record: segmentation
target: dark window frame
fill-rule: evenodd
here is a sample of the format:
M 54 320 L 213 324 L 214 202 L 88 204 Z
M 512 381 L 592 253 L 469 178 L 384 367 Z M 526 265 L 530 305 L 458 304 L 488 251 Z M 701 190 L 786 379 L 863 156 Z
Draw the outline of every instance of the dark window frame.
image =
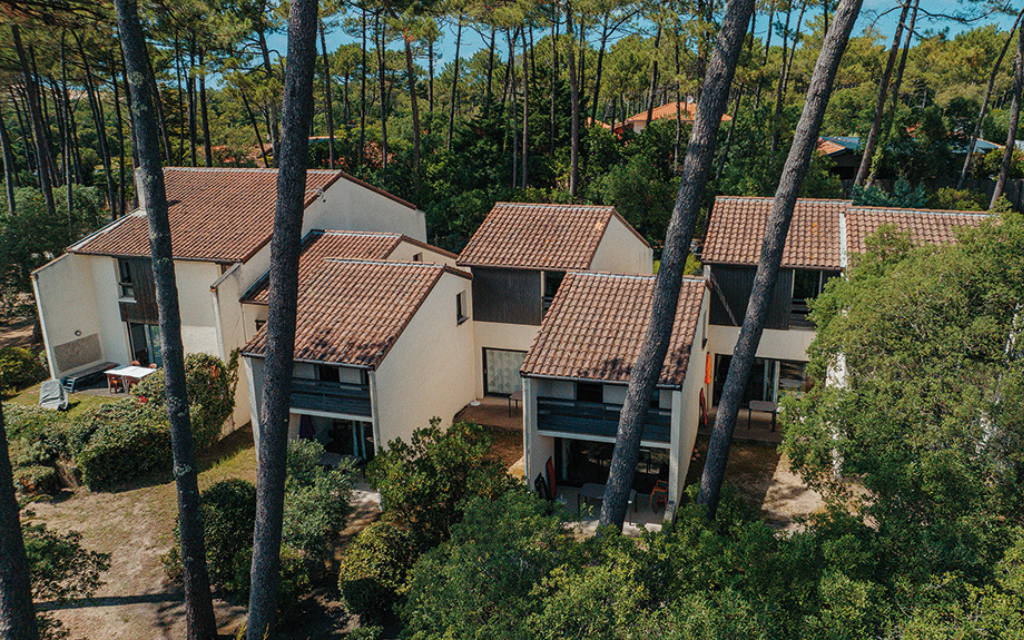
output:
M 119 300 L 126 300 L 135 301 L 135 291 L 131 271 L 131 267 L 129 261 L 120 257 L 117 261 L 118 289 Z

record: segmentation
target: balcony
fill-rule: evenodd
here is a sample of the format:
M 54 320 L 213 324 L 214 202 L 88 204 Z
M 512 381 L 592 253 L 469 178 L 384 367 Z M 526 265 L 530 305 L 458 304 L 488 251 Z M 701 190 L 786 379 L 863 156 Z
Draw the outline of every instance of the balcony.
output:
M 290 406 L 295 409 L 302 409 L 369 417 L 372 413 L 369 386 L 364 385 L 329 382 L 296 378 L 292 382 L 292 387 L 290 399 Z
M 566 433 L 614 438 L 616 437 L 621 405 L 559 399 L 547 397 L 537 397 L 537 425 L 539 431 Z M 669 443 L 671 435 L 671 410 L 650 407 L 641 440 L 654 442 Z

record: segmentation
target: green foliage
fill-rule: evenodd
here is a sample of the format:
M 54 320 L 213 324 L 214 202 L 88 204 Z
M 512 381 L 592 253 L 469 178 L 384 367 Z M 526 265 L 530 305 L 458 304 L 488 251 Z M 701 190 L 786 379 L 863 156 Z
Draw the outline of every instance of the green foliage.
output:
M 225 421 L 231 416 L 235 406 L 238 358 L 236 351 L 228 364 L 214 356 L 203 353 L 192 353 L 185 357 L 186 388 L 189 404 L 193 438 L 196 451 L 203 451 L 218 441 Z M 147 403 L 156 411 L 165 411 L 164 377 L 161 372 L 146 377 L 132 388 L 132 395 Z
M 398 599 L 398 595 L 405 583 L 407 572 L 422 551 L 411 532 L 386 513 L 381 519 L 362 530 L 347 549 L 339 567 L 339 590 L 343 604 L 350 613 L 359 615 L 362 623 L 381 623 Z
M 60 533 L 47 528 L 44 524 L 29 523 L 23 524 L 22 531 L 32 577 L 33 597 L 39 600 L 55 600 L 61 602 L 74 598 L 86 598 L 92 596 L 99 587 L 103 585 L 100 575 L 110 568 L 110 555 L 87 550 L 81 546 L 81 534 L 74 531 Z
M 928 208 L 928 195 L 921 184 L 915 190 L 906 179 L 901 177 L 895 183 L 891 194 L 884 191 L 881 187 L 873 186 L 866 188 L 855 186 L 852 195 L 854 206 L 866 206 L 904 208 Z
M 1007 214 L 1000 221 L 963 234 L 958 244 L 941 249 L 909 247 L 908 238 L 883 229 L 843 279 L 832 280 L 813 306 L 812 318 L 819 328 L 810 350 L 809 372 L 818 384 L 787 411 L 786 449 L 797 469 L 834 502 L 856 508 L 879 524 L 879 538 L 902 563 L 898 571 L 914 578 L 956 572 L 972 580 L 985 580 L 1007 541 L 1007 528 L 1021 525 L 1023 457 L 1018 445 L 1024 433 L 1024 362 L 1020 357 L 1020 302 L 1024 297 L 1024 223 L 1018 214 Z M 855 501 L 833 477 L 833 451 L 842 462 L 843 472 L 857 478 L 870 493 L 871 501 Z M 823 382 L 839 365 L 845 369 L 846 385 Z
M 31 350 L 21 347 L 5 347 L 0 349 L 0 392 L 9 389 L 19 389 L 33 384 L 45 378 L 46 374 L 39 359 Z
M 958 190 L 950 187 L 941 188 L 932 195 L 928 203 L 929 208 L 945 210 L 974 211 L 982 211 L 988 209 L 988 200 L 983 193 L 965 189 Z
M 76 456 L 77 467 L 84 483 L 94 490 L 112 488 L 149 474 L 169 471 L 172 466 L 171 444 L 169 430 L 163 416 L 135 400 L 126 400 L 100 406 L 82 418 L 81 433 L 89 433 L 88 443 Z
M 60 487 L 60 478 L 57 471 L 54 467 L 39 465 L 20 466 L 14 473 L 14 482 L 24 494 L 46 494 L 55 493 Z
M 512 486 L 512 481 L 499 462 L 486 459 L 492 442 L 485 428 L 474 423 L 458 422 L 442 432 L 439 419 L 434 419 L 428 428 L 416 430 L 409 443 L 399 440 L 389 442 L 386 450 L 378 454 L 367 468 L 367 478 L 380 491 L 382 510 L 407 523 L 416 523 L 416 534 L 425 547 L 430 547 L 447 538 L 451 527 L 461 516 L 459 505 L 467 496 L 496 497 Z

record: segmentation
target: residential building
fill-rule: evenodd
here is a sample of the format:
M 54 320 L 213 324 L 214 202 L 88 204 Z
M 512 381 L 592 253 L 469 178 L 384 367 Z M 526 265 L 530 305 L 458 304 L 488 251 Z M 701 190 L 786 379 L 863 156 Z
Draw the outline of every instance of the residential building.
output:
M 208 353 L 226 359 L 246 342 L 240 297 L 268 272 L 277 182 L 277 170 L 164 168 L 164 172 L 185 352 Z M 157 312 L 144 201 L 139 209 L 113 222 L 68 248 L 68 252 L 34 272 L 32 279 L 51 374 L 54 379 L 109 363 L 161 364 Z M 426 237 L 424 213 L 406 202 L 339 171 L 309 171 L 302 231 L 327 228 L 394 232 L 422 243 Z M 234 423 L 241 426 L 250 420 L 245 378 L 240 376 Z
M 655 280 L 655 276 L 574 273 L 566 275 L 520 372 L 523 381 L 525 462 L 528 481 L 540 475 L 560 486 L 581 486 L 586 483 L 605 484 L 630 373 L 641 349 L 648 324 Z M 666 517 L 670 517 L 682 494 L 699 424 L 702 401 L 707 392 L 705 347 L 709 293 L 705 279 L 688 277 L 683 279 L 672 336 L 641 440 L 642 454 L 633 486 L 637 494 L 650 494 L 659 481 L 667 483 Z M 547 477 L 550 466 L 555 478 Z
M 367 459 L 397 437 L 409 442 L 414 430 L 428 425 L 431 418 L 437 416 L 447 425 L 461 408 L 474 400 L 473 330 L 467 312 L 472 306 L 471 274 L 444 264 L 363 260 L 311 259 L 314 247 L 329 235 L 323 234 L 317 242 L 309 242 L 300 274 L 289 430 L 289 437 L 315 438 L 324 444 L 329 453 Z M 253 425 L 258 440 L 267 330 L 262 327 L 243 349 Z M 249 299 L 250 304 L 258 304 L 260 290 Z
M 851 201 L 800 199 L 796 204 L 769 313 L 744 401 L 777 404 L 783 393 L 800 391 L 807 384 L 805 369 L 808 348 L 814 337 L 814 326 L 808 319 L 808 300 L 817 297 L 829 279 L 840 275 L 849 263 L 851 255 L 865 252 L 865 240 L 883 225 L 891 225 L 909 233 L 914 243 L 943 244 L 953 242 L 960 227 L 977 225 L 989 216 L 982 213 L 865 207 L 854 207 Z M 717 405 L 749 299 L 773 199 L 719 196 L 715 202 L 703 252 L 704 272 L 712 289 L 707 348 L 712 357 L 713 381 L 712 405 Z
M 611 206 L 517 203 L 497 203 L 457 259 L 457 264 L 473 272 L 473 313 L 477 370 L 477 395 L 509 395 L 520 390 L 519 369 L 540 328 L 542 321 L 567 272 L 602 271 L 626 274 L 650 274 L 652 270 L 652 251 L 648 243 Z
M 656 107 L 651 110 L 651 121 L 664 120 L 670 120 L 674 121 L 678 118 L 681 124 L 692 126 L 695 122 L 697 107 L 696 102 L 688 101 L 672 101 Z M 587 118 L 587 126 L 600 126 L 610 130 L 620 137 L 627 130 L 638 134 L 646 128 L 648 119 L 648 109 L 643 110 L 627 118 L 623 121 L 618 121 L 611 124 Z M 727 114 L 722 114 L 721 122 L 730 122 L 733 118 Z

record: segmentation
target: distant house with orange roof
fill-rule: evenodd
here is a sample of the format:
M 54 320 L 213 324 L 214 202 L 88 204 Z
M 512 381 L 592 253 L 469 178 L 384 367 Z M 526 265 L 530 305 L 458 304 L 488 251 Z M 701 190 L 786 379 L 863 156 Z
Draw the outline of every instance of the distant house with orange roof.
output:
M 673 101 L 654 108 L 651 114 L 651 121 L 667 119 L 674 120 L 679 117 L 682 124 L 691 125 L 695 122 L 697 107 L 696 102 Z M 626 130 L 639 133 L 646 127 L 648 111 L 646 109 L 620 122 L 610 124 L 587 118 L 587 126 L 600 126 L 611 130 L 616 134 L 621 136 Z M 733 118 L 727 114 L 723 114 L 721 122 L 730 122 Z

